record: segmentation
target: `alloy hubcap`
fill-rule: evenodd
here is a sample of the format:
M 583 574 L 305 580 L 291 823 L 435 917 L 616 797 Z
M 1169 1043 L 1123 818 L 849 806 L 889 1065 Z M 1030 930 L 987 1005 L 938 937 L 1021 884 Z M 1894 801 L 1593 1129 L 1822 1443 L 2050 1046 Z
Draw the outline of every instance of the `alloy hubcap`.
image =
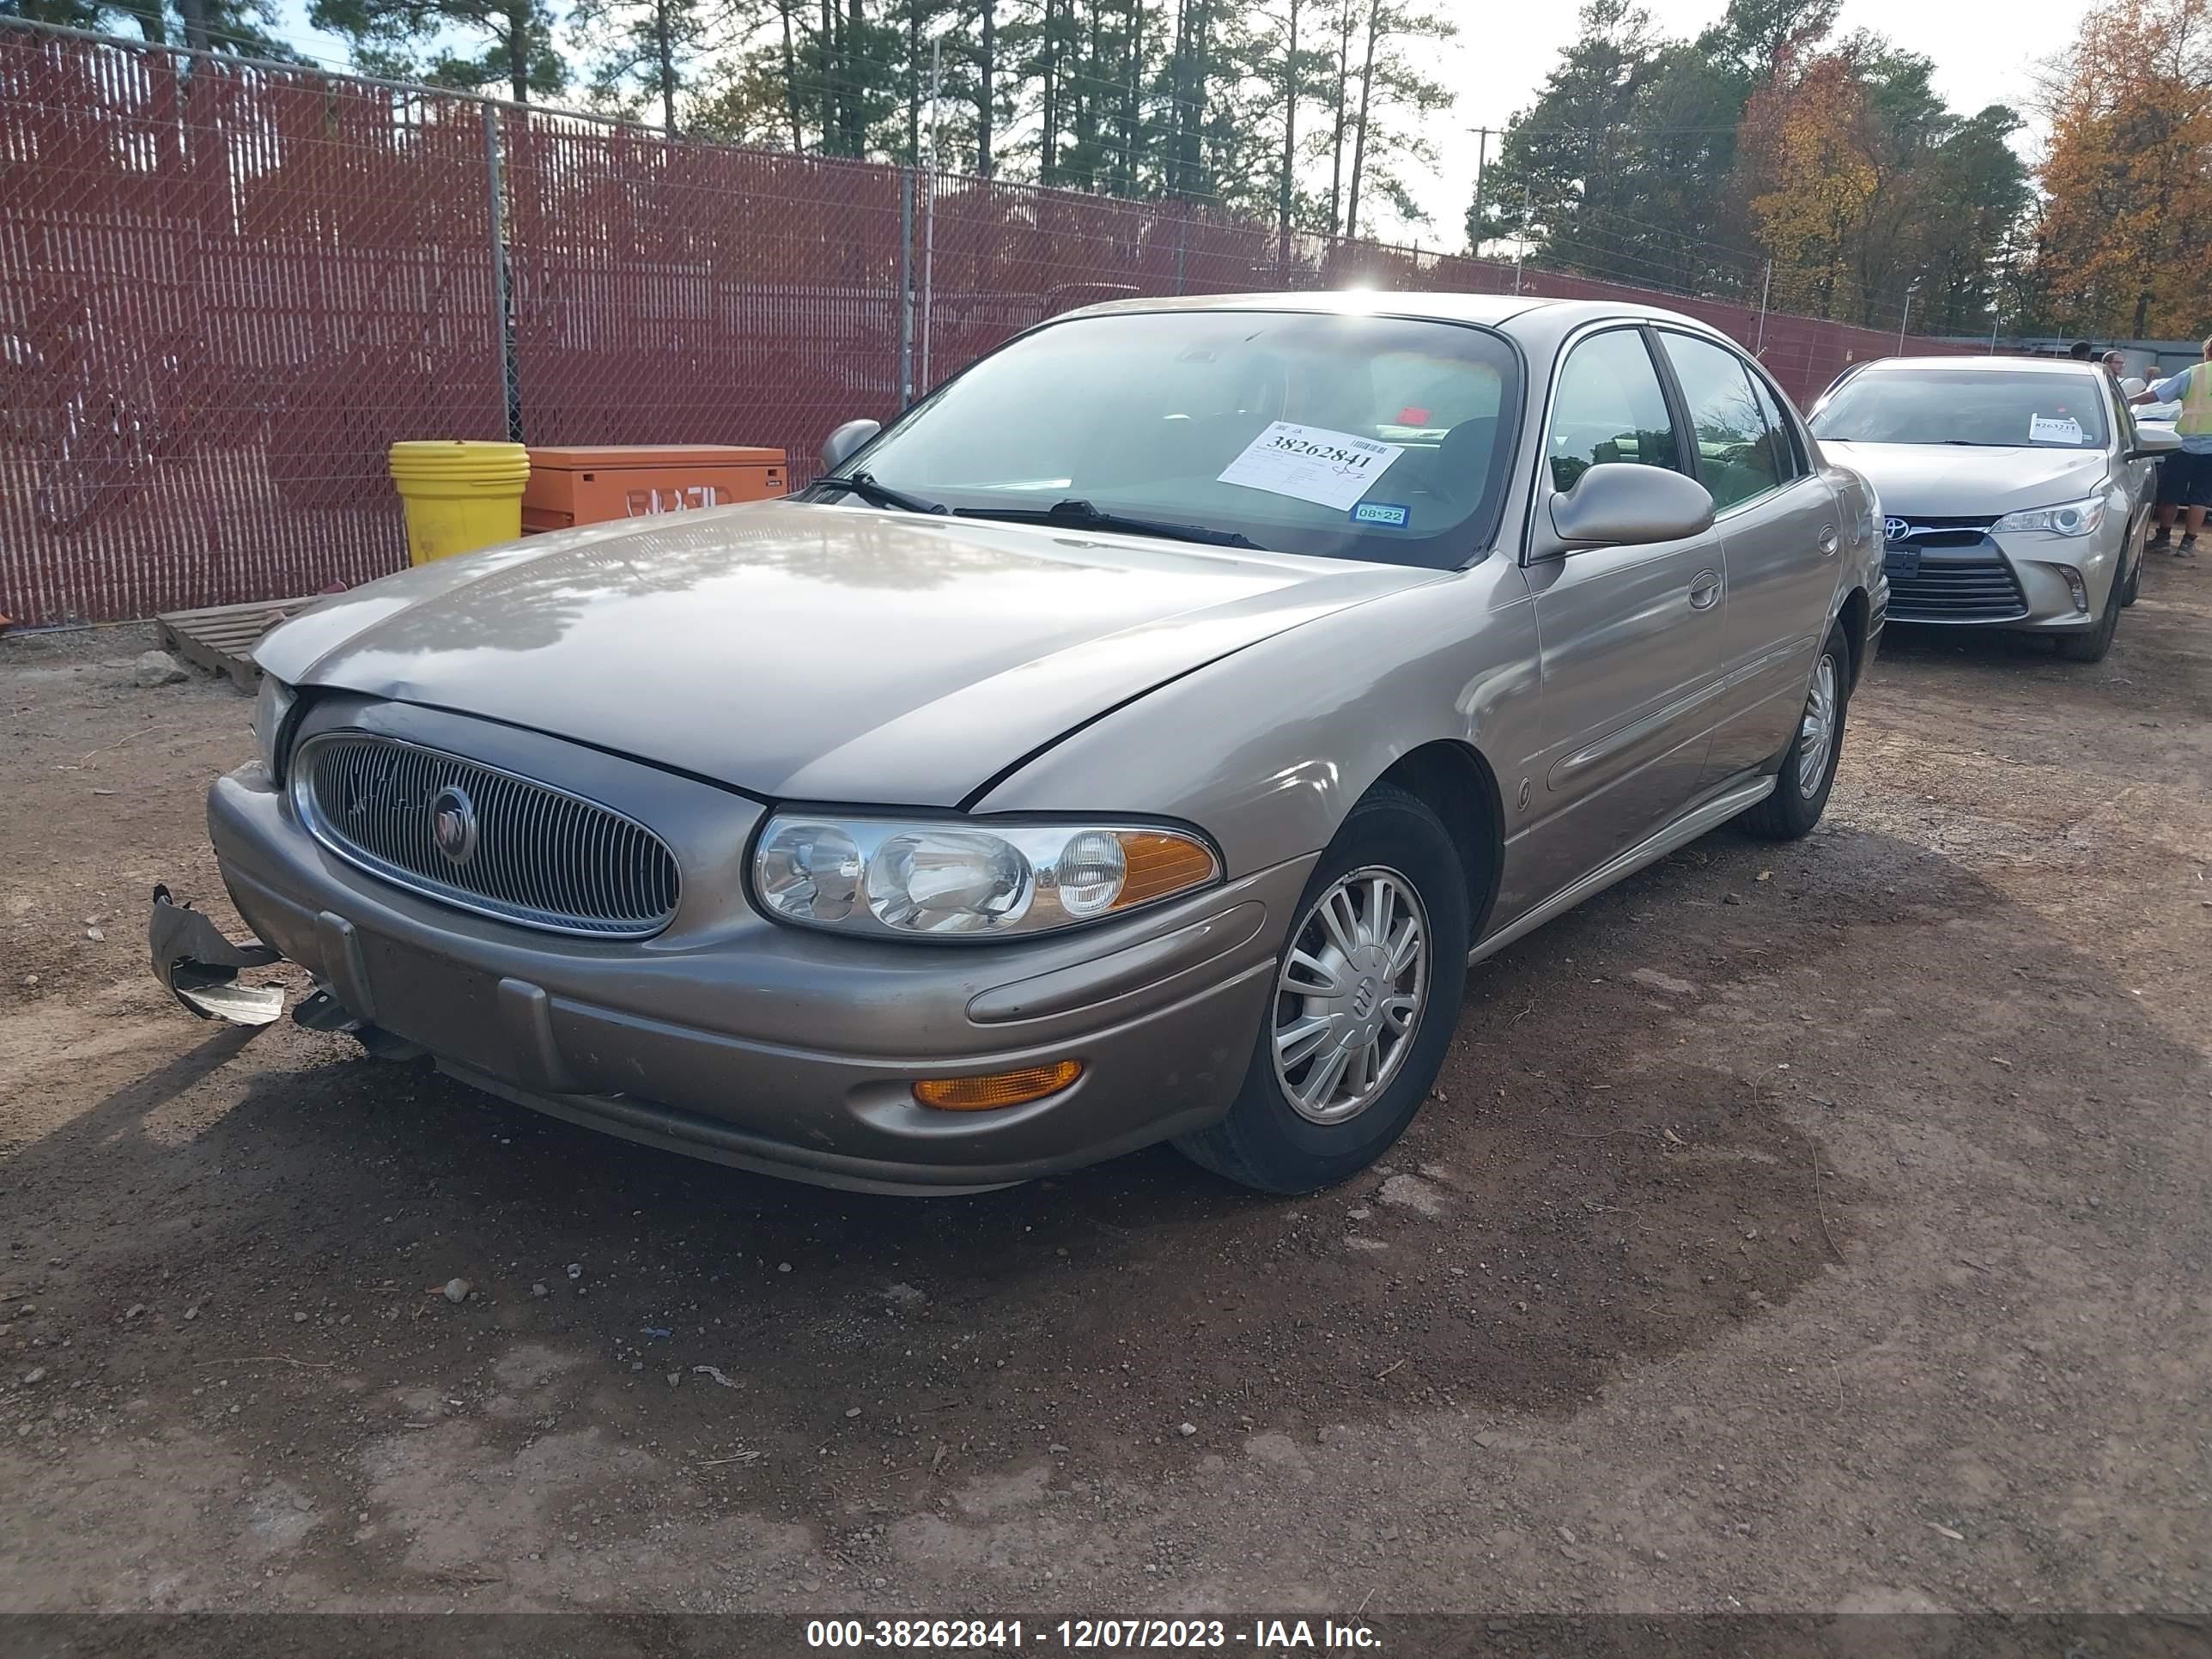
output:
M 1409 882 L 1393 870 L 1370 866 L 1340 877 L 1310 908 L 1297 929 L 1278 977 L 1271 1032 L 1275 1074 L 1290 1103 L 1301 1117 L 1318 1124 L 1341 1123 L 1365 1109 L 1389 1084 L 1402 1062 L 1429 994 L 1431 945 L 1424 908 Z
M 1816 667 L 1801 725 L 1797 781 L 1802 796 L 1808 799 L 1817 793 L 1829 768 L 1837 729 L 1838 680 L 1835 659 L 1824 652 Z

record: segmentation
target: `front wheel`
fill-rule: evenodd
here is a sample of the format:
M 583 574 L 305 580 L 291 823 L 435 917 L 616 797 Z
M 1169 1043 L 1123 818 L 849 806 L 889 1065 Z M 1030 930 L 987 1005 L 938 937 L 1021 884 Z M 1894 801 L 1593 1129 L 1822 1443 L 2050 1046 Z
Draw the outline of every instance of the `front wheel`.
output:
M 1470 902 L 1465 872 L 1450 836 L 1435 813 L 1413 794 L 1380 784 L 1354 808 L 1310 878 L 1276 964 L 1273 983 L 1243 1087 L 1223 1121 L 1174 1143 L 1190 1158 L 1231 1180 L 1268 1192 L 1297 1195 L 1334 1185 L 1366 1168 L 1403 1133 L 1427 1095 L 1445 1055 L 1464 988 Z
M 2086 631 L 2056 636 L 2055 644 L 2057 654 L 2066 660 L 2092 664 L 2102 661 L 2113 643 L 2122 610 L 2127 602 L 2121 580 L 2116 574 L 2095 624 Z
M 1752 834 L 1771 840 L 1795 840 L 1808 835 L 1819 822 L 1832 789 L 1843 740 L 1850 685 L 1851 659 L 1849 643 L 1840 627 L 1832 627 L 1814 665 L 1797 728 L 1778 766 L 1773 792 L 1742 814 L 1740 821 Z

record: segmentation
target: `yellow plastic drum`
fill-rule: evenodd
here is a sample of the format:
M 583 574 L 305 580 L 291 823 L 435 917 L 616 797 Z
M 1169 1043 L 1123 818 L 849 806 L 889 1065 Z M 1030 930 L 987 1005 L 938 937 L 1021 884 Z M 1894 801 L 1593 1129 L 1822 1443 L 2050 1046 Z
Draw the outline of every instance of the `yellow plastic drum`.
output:
M 527 449 L 520 445 L 503 441 L 394 441 L 389 452 L 389 470 L 404 503 L 410 562 L 416 565 L 520 538 L 522 497 L 532 471 Z

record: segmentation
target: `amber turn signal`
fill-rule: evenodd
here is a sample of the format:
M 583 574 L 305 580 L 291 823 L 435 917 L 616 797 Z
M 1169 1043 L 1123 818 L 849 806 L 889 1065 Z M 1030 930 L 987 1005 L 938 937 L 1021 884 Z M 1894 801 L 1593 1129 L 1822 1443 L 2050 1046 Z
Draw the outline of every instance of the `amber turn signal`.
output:
M 1084 1071 L 1082 1061 L 1065 1060 L 1051 1064 L 980 1076 L 918 1080 L 911 1085 L 914 1097 L 921 1104 L 940 1109 L 960 1111 L 982 1110 L 1028 1103 L 1063 1090 L 1075 1082 Z
M 1116 835 L 1126 860 L 1125 883 L 1112 908 L 1116 910 L 1130 908 L 1161 896 L 1210 882 L 1219 873 L 1212 852 L 1187 836 L 1144 831 L 1122 830 Z

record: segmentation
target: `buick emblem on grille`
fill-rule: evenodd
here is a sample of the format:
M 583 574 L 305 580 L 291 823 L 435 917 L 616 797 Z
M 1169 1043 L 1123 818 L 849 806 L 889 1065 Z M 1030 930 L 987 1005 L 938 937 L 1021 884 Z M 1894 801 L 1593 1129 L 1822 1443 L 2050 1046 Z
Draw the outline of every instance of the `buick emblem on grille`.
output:
M 429 805 L 434 842 L 441 855 L 455 865 L 465 864 L 475 852 L 478 836 L 478 820 L 475 808 L 466 793 L 457 786 L 448 785 L 440 789 Z
M 1884 520 L 1884 532 L 1887 539 L 1894 542 L 1905 539 L 1912 529 L 1910 522 L 1901 518 L 1889 517 Z

